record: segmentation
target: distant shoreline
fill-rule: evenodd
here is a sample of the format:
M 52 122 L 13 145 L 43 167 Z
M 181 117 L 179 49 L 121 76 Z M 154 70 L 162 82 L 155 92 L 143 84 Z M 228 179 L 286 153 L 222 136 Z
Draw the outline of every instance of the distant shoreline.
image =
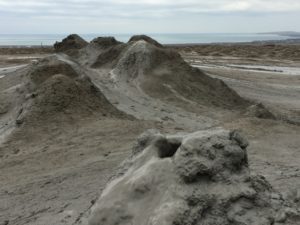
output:
M 196 46 L 207 45 L 260 45 L 279 44 L 300 44 L 300 36 L 299 38 L 282 40 L 268 40 L 262 41 L 242 42 L 229 42 L 201 43 L 181 43 L 175 44 L 177 43 L 169 44 L 164 44 L 164 46 L 169 47 L 175 46 L 176 47 Z M 5 45 L 0 45 L 0 48 L 51 48 L 54 46 L 52 45 Z
M 227 46 L 234 45 L 262 45 L 279 44 L 283 45 L 288 44 L 294 44 L 299 45 L 300 43 L 300 37 L 299 39 L 295 39 L 277 40 L 270 40 L 262 41 L 244 42 L 230 42 L 212 43 L 195 43 L 177 44 L 165 44 L 165 46 L 178 46 L 178 47 L 182 46 L 183 47 L 188 46 L 192 46 L 211 45 L 229 45 Z
M 279 32 L 269 32 L 259 33 L 257 34 L 266 35 L 276 35 L 288 37 L 295 38 L 300 38 L 300 32 L 290 31 L 281 31 Z
M 285 36 L 282 34 L 268 34 L 246 33 L 221 33 L 217 34 L 213 33 L 191 34 L 162 34 L 149 34 L 149 36 L 157 40 L 162 44 L 167 45 L 195 45 L 218 44 L 240 44 L 258 42 L 281 42 L 281 41 L 290 43 L 295 42 L 291 39 L 293 38 L 297 39 L 298 37 Z M 67 36 L 65 35 L 5 35 L 0 35 L 0 46 L 3 47 L 7 46 L 10 47 L 19 47 L 17 46 L 26 47 L 48 47 L 53 45 L 56 41 L 60 41 Z M 90 41 L 98 37 L 113 36 L 119 41 L 123 42 L 127 42 L 131 38 L 132 34 L 114 34 L 116 35 L 108 34 L 84 34 L 80 36 L 87 41 Z

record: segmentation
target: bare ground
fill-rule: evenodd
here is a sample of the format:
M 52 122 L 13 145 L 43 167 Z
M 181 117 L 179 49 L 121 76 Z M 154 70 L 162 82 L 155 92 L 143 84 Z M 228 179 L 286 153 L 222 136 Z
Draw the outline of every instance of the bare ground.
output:
M 192 110 L 183 110 L 184 107 L 174 108 L 158 101 L 154 103 L 151 98 L 137 98 L 134 93 L 127 93 L 129 97 L 125 102 L 121 92 L 104 89 L 104 84 L 97 80 L 97 71 L 91 71 L 91 76 L 112 103 L 127 112 L 140 116 L 139 120 L 116 119 L 106 118 L 87 118 L 62 124 L 43 125 L 38 129 L 30 132 L 35 132 L 36 136 L 13 139 L 1 145 L 0 152 L 0 166 L 1 170 L 0 179 L 0 225 L 21 224 L 48 225 L 73 224 L 91 205 L 99 195 L 105 184 L 121 161 L 127 157 L 137 135 L 149 128 L 156 128 L 166 133 L 187 132 L 220 125 L 232 129 L 242 129 L 250 141 L 250 147 L 248 151 L 251 168 L 267 177 L 273 186 L 288 197 L 294 198 L 300 191 L 300 138 L 300 126 L 296 125 L 299 120 L 300 100 L 300 76 L 282 74 L 275 72 L 250 71 L 243 69 L 227 68 L 228 64 L 253 64 L 295 67 L 299 66 L 299 62 L 294 60 L 288 61 L 260 58 L 251 59 L 242 57 L 234 58 L 212 56 L 208 57 L 197 53 L 190 54 L 184 51 L 183 57 L 193 65 L 199 61 L 217 66 L 203 69 L 212 76 L 222 79 L 242 96 L 251 100 L 265 103 L 272 110 L 285 120 L 268 120 L 245 117 L 240 117 L 230 116 L 230 111 L 215 111 L 211 113 L 212 118 L 209 117 L 210 113 L 202 109 L 198 111 Z M 29 57 L 41 57 L 46 55 L 27 54 L 25 61 L 11 63 L 7 61 L 8 54 L 0 55 L 2 68 L 28 63 Z M 15 68 L 7 72 L 7 68 L 0 72 L 0 77 L 11 73 Z M 198 115 L 201 111 L 205 115 Z
M 198 66 L 208 74 L 214 77 L 221 79 L 240 94 L 243 97 L 257 102 L 261 102 L 273 113 L 280 119 L 276 121 L 270 120 L 246 119 L 241 119 L 225 123 L 225 127 L 238 129 L 242 129 L 247 135 L 250 140 L 250 146 L 249 150 L 250 162 L 253 169 L 260 172 L 265 175 L 272 185 L 283 193 L 290 192 L 296 193 L 300 186 L 300 170 L 299 166 L 300 154 L 299 149 L 300 143 L 299 139 L 300 129 L 299 125 L 300 119 L 300 70 L 291 76 L 288 72 L 272 71 L 272 67 L 285 67 L 293 69 L 299 68 L 300 62 L 296 61 L 283 59 L 279 60 L 272 58 L 248 58 L 245 52 L 242 57 L 231 56 L 230 54 L 226 56 L 213 57 L 204 55 L 194 52 L 181 51 L 184 58 L 194 66 Z M 251 69 L 243 68 L 243 65 L 251 65 L 255 67 L 263 66 L 269 66 L 270 70 Z M 241 65 L 241 67 L 234 68 L 230 65 Z M 237 50 L 242 53 L 248 48 Z M 227 46 L 226 49 L 231 49 Z

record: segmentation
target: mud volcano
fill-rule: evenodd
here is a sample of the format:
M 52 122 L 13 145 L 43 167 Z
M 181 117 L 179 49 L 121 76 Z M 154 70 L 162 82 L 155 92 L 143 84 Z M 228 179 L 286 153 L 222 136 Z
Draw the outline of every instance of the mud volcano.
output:
M 165 136 L 156 132 L 147 132 L 141 136 L 133 150 L 133 154 L 121 167 L 118 175 L 107 185 L 99 199 L 93 207 L 88 221 L 88 225 L 192 225 L 225 225 L 229 224 L 250 225 L 269 225 L 279 222 L 286 224 L 295 224 L 297 218 L 287 203 L 283 201 L 280 194 L 275 193 L 269 183 L 261 176 L 251 174 L 248 166 L 247 153 L 246 149 L 248 144 L 247 140 L 239 133 L 235 131 L 230 132 L 221 129 L 196 132 L 187 135 Z
M 67 61 L 62 60 L 56 56 L 51 56 L 41 60 L 37 63 L 32 64 L 28 67 L 28 71 L 25 75 L 25 79 L 23 91 L 26 96 L 22 103 L 17 119 L 17 124 L 21 125 L 25 122 L 31 124 L 49 121 L 61 121 L 72 118 L 83 118 L 92 116 L 105 117 L 129 118 L 126 114 L 119 111 L 110 103 L 100 91 L 91 81 L 87 76 Z
M 89 62 L 92 67 L 100 71 L 104 69 L 112 71 L 110 73 L 111 80 L 121 87 L 124 84 L 128 84 L 152 97 L 160 99 L 167 102 L 188 102 L 192 101 L 205 106 L 232 108 L 245 107 L 249 103 L 240 97 L 237 93 L 228 87 L 225 83 L 218 79 L 211 78 L 198 69 L 192 67 L 182 59 L 178 53 L 170 49 L 165 48 L 159 43 L 151 38 L 144 35 L 138 35 L 131 38 L 128 43 L 120 43 L 111 38 L 100 38 L 96 39 L 80 51 L 79 55 L 88 55 L 84 58 L 90 58 Z M 77 58 L 80 63 L 82 57 L 78 56 Z M 92 55 L 97 55 L 94 59 Z M 94 63 L 90 63 L 93 59 Z
M 64 52 L 68 54 L 73 55 L 77 53 L 76 49 L 77 50 L 78 50 L 88 45 L 88 42 L 87 42 L 78 35 L 76 34 L 71 34 L 60 42 L 56 42 L 54 45 L 54 48 L 56 52 Z

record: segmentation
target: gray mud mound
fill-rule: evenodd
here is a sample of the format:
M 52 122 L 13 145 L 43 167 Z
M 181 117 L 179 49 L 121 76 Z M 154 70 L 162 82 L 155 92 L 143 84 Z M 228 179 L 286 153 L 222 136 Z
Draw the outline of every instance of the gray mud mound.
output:
M 276 119 L 275 115 L 268 110 L 262 103 L 258 103 L 250 106 L 245 110 L 247 110 L 245 114 L 245 115 L 250 116 L 252 116 L 263 119 L 270 119 L 274 120 Z
M 52 76 L 56 74 L 63 74 L 69 77 L 74 78 L 78 77 L 79 76 L 76 71 L 72 68 L 72 66 L 61 60 L 59 60 L 57 56 L 52 56 L 42 59 L 37 63 L 30 66 L 28 74 L 30 77 L 30 79 L 34 84 L 39 85 Z
M 155 47 L 160 47 L 160 48 L 164 46 L 162 45 L 158 42 L 150 37 L 145 35 L 135 35 L 131 37 L 129 41 L 130 44 L 130 42 L 134 42 L 138 41 L 143 40 L 151 44 L 157 46 Z
M 88 45 L 88 42 L 87 42 L 77 34 L 71 34 L 60 42 L 56 42 L 54 45 L 54 48 L 56 52 L 63 52 L 69 54 L 75 53 L 73 52 L 77 50 L 78 50 Z
M 104 48 L 109 47 L 120 44 L 122 43 L 118 41 L 113 37 L 98 37 L 94 39 L 90 42 L 98 45 L 99 45 L 99 46 Z
M 121 54 L 126 47 L 126 45 L 121 43 L 120 44 L 112 45 L 109 47 L 105 47 L 105 50 L 100 54 L 99 55 L 95 61 L 92 66 L 94 68 L 106 67 L 110 67 L 110 68 L 115 66 L 120 58 Z
M 133 42 L 126 48 L 122 55 L 122 57 L 119 61 L 114 71 L 117 74 L 119 74 L 119 79 L 125 79 L 128 81 L 138 78 L 143 79 L 147 75 L 152 76 L 151 72 L 161 64 L 164 63 L 169 64 L 167 63 L 173 62 L 176 64 L 180 63 L 180 56 L 177 52 L 167 49 L 160 48 L 155 46 L 150 43 L 143 40 L 138 40 L 140 41 Z
M 96 68 L 105 67 L 112 68 L 116 63 L 122 52 L 125 48 L 126 44 L 123 43 L 118 41 L 113 37 L 97 37 L 90 42 L 88 46 L 79 51 L 77 55 L 75 55 L 75 58 L 82 63 L 86 65 L 90 65 L 92 68 Z
M 51 56 L 42 60 L 36 64 L 32 64 L 27 74 L 28 79 L 26 85 L 26 100 L 22 105 L 19 115 L 17 119 L 17 124 L 30 123 L 39 123 L 43 121 L 54 120 L 58 120 L 59 121 L 68 118 L 82 118 L 93 115 L 98 115 L 100 119 L 102 116 L 109 117 L 115 117 L 126 118 L 127 116 L 115 108 L 105 97 L 96 86 L 94 86 L 88 77 L 75 70 L 71 64 L 61 60 L 55 56 Z
M 174 102 L 182 101 L 187 102 L 192 101 L 203 105 L 229 108 L 245 106 L 249 103 L 240 97 L 236 92 L 231 89 L 223 82 L 218 79 L 211 78 L 198 69 L 192 67 L 185 62 L 178 53 L 172 50 L 159 47 L 143 40 L 134 42 L 130 42 L 128 47 L 122 52 L 119 60 L 112 72 L 112 77 L 116 83 L 123 82 L 134 84 L 143 90 L 150 96 L 164 100 L 167 102 L 171 101 Z
M 231 132 L 220 129 L 199 132 L 187 135 L 167 136 L 153 132 L 149 132 L 142 135 L 134 149 L 132 157 L 125 161 L 116 177 L 104 189 L 101 196 L 92 208 L 88 220 L 84 222 L 90 225 L 202 225 L 227 225 L 231 224 L 246 225 L 297 224 L 300 218 L 299 212 L 288 203 L 283 200 L 280 194 L 275 193 L 269 183 L 261 176 L 251 174 L 248 165 L 246 148 L 248 143 L 242 135 L 235 131 Z
M 122 89 L 127 85 L 133 87 L 133 93 L 137 88 L 141 95 L 145 94 L 151 97 L 159 99 L 167 103 L 171 103 L 180 106 L 188 104 L 199 104 L 206 107 L 218 107 L 230 109 L 235 108 L 245 108 L 250 104 L 238 95 L 235 91 L 231 89 L 221 80 L 210 77 L 198 69 L 192 67 L 182 59 L 182 57 L 175 51 L 164 47 L 159 43 L 150 37 L 143 35 L 132 36 L 128 43 L 121 43 L 111 37 L 100 37 L 95 39 L 85 47 L 78 51 L 76 56 L 73 56 L 79 63 L 86 66 L 90 66 L 101 74 L 110 72 L 107 78 Z

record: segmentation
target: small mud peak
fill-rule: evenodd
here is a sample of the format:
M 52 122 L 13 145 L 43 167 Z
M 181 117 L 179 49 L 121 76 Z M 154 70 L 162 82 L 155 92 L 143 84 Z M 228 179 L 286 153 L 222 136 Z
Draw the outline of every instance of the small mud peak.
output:
M 105 48 L 114 46 L 123 43 L 118 41 L 113 37 L 109 36 L 107 37 L 98 37 L 92 40 L 91 43 L 96 44 L 101 47 Z
M 70 77 L 74 78 L 79 76 L 79 74 L 73 69 L 71 65 L 64 61 L 60 60 L 58 56 L 54 55 L 55 56 L 50 56 L 42 59 L 40 60 L 36 63 L 31 64 L 29 68 L 28 75 L 30 79 L 34 84 L 38 85 L 42 83 L 50 77 L 56 74 L 63 74 Z
M 271 112 L 261 103 L 257 103 L 257 104 L 252 105 L 247 108 L 246 111 L 245 115 L 247 116 L 251 116 L 256 117 L 262 119 L 269 119 L 276 120 L 276 116 Z
M 78 106 L 77 104 L 83 103 L 80 98 L 85 94 L 80 84 L 71 78 L 63 74 L 55 74 L 49 78 L 36 89 L 34 103 L 33 105 L 35 110 L 45 117 L 52 116 L 55 111 L 57 113 L 70 110 L 70 109 L 75 110 Z M 81 108 L 85 108 L 85 104 L 83 104 Z
M 24 93 L 27 93 L 26 98 L 22 104 L 21 113 L 19 113 L 17 120 L 19 125 L 26 124 L 37 125 L 42 122 L 59 121 L 66 121 L 71 119 L 87 118 L 91 116 L 98 116 L 98 118 L 106 117 L 125 118 L 132 118 L 124 113 L 116 109 L 106 98 L 103 94 L 92 82 L 89 77 L 85 74 L 72 62 L 66 58 L 55 55 L 43 59 L 36 63 L 31 64 L 28 69 L 28 73 L 25 74 L 26 84 L 24 87 Z
M 237 109 L 245 108 L 249 106 L 248 102 L 240 96 L 223 82 L 217 79 L 212 78 L 198 69 L 192 67 L 183 59 L 179 53 L 169 48 L 165 48 L 155 40 L 145 35 L 136 35 L 131 38 L 128 43 L 121 43 L 117 41 L 112 37 L 100 37 L 95 39 L 86 47 L 77 52 L 74 58 L 80 63 L 84 65 L 88 65 L 100 72 L 108 73 L 107 78 L 118 86 L 123 87 L 129 84 L 134 91 L 137 89 L 150 97 L 159 99 L 166 102 L 181 106 L 195 103 L 205 107 L 216 107 L 230 109 L 234 108 Z
M 138 225 L 143 224 L 162 224 L 166 225 L 183 224 L 212 224 L 216 225 L 231 224 L 239 224 L 248 225 L 259 224 L 270 225 L 281 220 L 280 215 L 286 211 L 286 206 L 293 207 L 286 202 L 274 190 L 264 177 L 252 174 L 248 166 L 246 140 L 240 133 L 227 131 L 222 129 L 213 129 L 185 135 L 166 136 L 159 133 L 147 132 L 139 139 L 138 144 L 134 149 L 134 154 L 121 167 L 118 175 L 106 186 L 101 196 L 92 208 L 88 221 L 88 225 L 95 225 L 102 224 L 105 220 L 105 225 L 122 224 Z M 297 217 L 287 215 L 283 224 L 295 224 Z M 277 198 L 273 198 L 276 194 Z
M 109 46 L 111 47 L 106 47 L 104 51 L 100 54 L 98 56 L 94 63 L 92 65 L 93 68 L 109 67 L 112 68 L 116 65 L 121 56 L 122 53 L 127 46 L 125 45 L 127 44 L 119 43 L 121 44 L 116 44 Z
M 161 48 L 164 46 L 158 42 L 150 37 L 146 35 L 135 35 L 131 37 L 129 41 L 129 43 L 132 42 L 136 42 L 142 40 L 143 40 L 157 47 Z
M 131 43 L 123 52 L 119 61 L 114 70 L 118 75 L 119 73 L 121 79 L 127 78 L 125 79 L 131 80 L 137 78 L 141 78 L 147 74 L 148 74 L 156 68 L 163 63 L 171 61 L 180 59 L 180 55 L 176 52 L 168 49 L 158 48 L 145 40 L 141 39 Z
M 54 44 L 54 48 L 56 52 L 67 52 L 73 50 L 78 50 L 88 45 L 88 42 L 87 42 L 82 38 L 78 35 L 76 34 L 72 34 L 64 38 L 61 42 L 57 42 Z
M 185 102 L 194 101 L 202 105 L 215 107 L 230 108 L 235 107 L 235 108 L 247 106 L 247 101 L 241 98 L 236 92 L 231 89 L 222 81 L 210 77 L 201 71 L 188 65 L 182 58 L 179 53 L 171 49 L 159 48 L 152 44 L 144 40 L 139 40 L 130 43 L 128 47 L 123 50 L 116 65 L 112 71 L 114 80 L 117 82 L 139 83 L 141 88 L 150 96 L 164 100 L 177 102 L 181 101 Z

